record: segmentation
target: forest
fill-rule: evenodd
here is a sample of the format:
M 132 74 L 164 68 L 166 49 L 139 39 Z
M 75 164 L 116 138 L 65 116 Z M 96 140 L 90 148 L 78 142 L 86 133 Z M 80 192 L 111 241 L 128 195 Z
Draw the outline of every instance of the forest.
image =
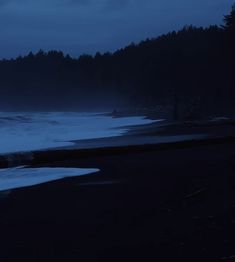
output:
M 85 54 L 76 59 L 64 54 L 60 51 L 53 51 L 45 52 L 41 50 L 34 54 L 30 52 L 27 56 L 20 56 L 14 59 L 0 61 L 0 110 L 85 110 L 115 108 L 153 108 L 158 105 L 165 106 L 172 106 L 174 110 L 174 117 L 192 118 L 210 115 L 230 115 L 235 113 L 235 80 L 234 76 L 235 62 L 235 6 L 233 6 L 230 14 L 224 16 L 224 25 L 213 25 L 206 28 L 190 26 L 186 26 L 181 30 L 168 33 L 152 39 L 147 39 L 137 44 L 133 43 L 112 53 L 97 53 L 93 56 Z

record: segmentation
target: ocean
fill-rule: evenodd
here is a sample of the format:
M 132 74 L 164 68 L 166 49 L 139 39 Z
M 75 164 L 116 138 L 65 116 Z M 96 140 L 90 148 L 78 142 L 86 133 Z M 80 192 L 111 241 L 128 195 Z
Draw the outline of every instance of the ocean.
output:
M 128 131 L 130 126 L 142 125 L 152 123 L 153 121 L 142 116 L 114 118 L 104 113 L 89 113 L 67 112 L 0 112 L 0 154 L 6 154 L 18 152 L 29 152 L 35 150 L 49 149 L 54 148 L 74 145 L 74 140 L 80 140 L 100 138 L 120 136 L 124 134 Z M 100 171 L 95 168 L 90 169 L 82 168 L 35 168 L 15 167 L 13 168 L 0 169 L 0 191 L 35 185 L 68 177 L 84 175 Z
M 119 136 L 129 131 L 128 126 L 148 124 L 154 122 L 142 116 L 138 117 L 131 117 L 113 118 L 107 114 L 66 112 L 52 112 L 30 113 L 21 113 L 9 112 L 11 113 L 0 112 L 0 153 L 10 153 L 22 151 L 27 151 L 45 149 L 73 145 L 73 140 L 79 140 L 109 137 Z

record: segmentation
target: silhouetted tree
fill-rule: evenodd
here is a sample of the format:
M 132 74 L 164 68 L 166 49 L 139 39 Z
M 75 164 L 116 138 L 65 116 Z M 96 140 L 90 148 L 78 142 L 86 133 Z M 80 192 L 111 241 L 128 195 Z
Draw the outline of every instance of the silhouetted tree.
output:
M 222 26 L 225 30 L 232 31 L 234 32 L 235 30 L 235 4 L 233 4 L 231 12 L 229 15 L 224 16 L 224 21 L 225 25 L 223 26 Z
M 198 106 L 194 103 L 200 96 L 200 111 L 203 107 L 203 115 L 227 112 L 228 101 L 231 101 L 230 106 L 234 109 L 234 80 L 233 73 L 235 66 L 233 37 L 234 33 L 234 7 L 230 15 L 225 16 L 225 24 L 223 28 L 214 25 L 207 28 L 186 26 L 181 30 L 168 33 L 153 39 L 147 39 L 137 44 L 132 44 L 113 53 L 98 53 L 94 56 L 88 55 L 81 55 L 77 60 L 59 51 L 54 50 L 47 52 L 41 50 L 35 54 L 31 52 L 27 56 L 9 60 L 0 60 L 0 67 L 1 76 L 0 81 L 0 105 L 7 103 L 12 106 L 21 107 L 21 105 L 39 107 L 40 103 L 49 107 L 73 106 L 76 108 L 83 104 L 94 105 L 94 101 L 101 101 L 101 103 L 110 103 L 116 99 L 123 105 L 143 107 L 154 107 L 158 104 L 169 105 L 173 108 L 173 116 L 177 119 L 182 118 L 181 111 L 187 111 L 189 115 L 197 115 Z

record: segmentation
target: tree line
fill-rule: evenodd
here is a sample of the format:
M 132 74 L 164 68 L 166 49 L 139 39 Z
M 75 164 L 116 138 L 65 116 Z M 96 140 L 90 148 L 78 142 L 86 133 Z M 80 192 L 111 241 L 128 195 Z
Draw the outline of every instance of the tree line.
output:
M 148 39 L 137 44 L 132 44 L 113 53 L 97 53 L 93 56 L 85 54 L 76 59 L 57 51 L 45 52 L 41 50 L 35 54 L 31 52 L 26 56 L 13 59 L 0 61 L 0 110 L 9 109 L 20 109 L 25 110 L 32 109 L 39 110 L 78 109 L 96 107 L 133 107 L 137 108 L 144 107 L 149 108 L 158 105 L 174 105 L 176 117 L 180 115 L 193 117 L 194 114 L 218 114 L 234 112 L 235 90 L 234 70 L 235 66 L 235 5 L 230 14 L 224 17 L 224 25 L 220 26 L 214 25 L 207 28 L 187 26 L 178 31 L 174 31 L 156 38 Z

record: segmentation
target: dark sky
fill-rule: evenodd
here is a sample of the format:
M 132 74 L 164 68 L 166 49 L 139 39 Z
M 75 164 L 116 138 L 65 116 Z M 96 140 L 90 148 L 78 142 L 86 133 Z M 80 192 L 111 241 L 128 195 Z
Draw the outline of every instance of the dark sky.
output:
M 93 54 L 97 51 L 113 51 L 126 45 L 132 42 L 137 42 L 148 37 L 154 37 L 172 30 L 191 24 L 199 26 L 206 26 L 210 24 L 221 24 L 223 15 L 228 13 L 234 0 L 122 0 L 0 0 L 0 32 L 1 36 L 0 47 L 0 58 L 8 58 L 26 54 L 30 51 L 36 52 L 41 48 L 45 50 L 55 49 L 63 51 L 76 57 L 83 53 L 88 53 Z

